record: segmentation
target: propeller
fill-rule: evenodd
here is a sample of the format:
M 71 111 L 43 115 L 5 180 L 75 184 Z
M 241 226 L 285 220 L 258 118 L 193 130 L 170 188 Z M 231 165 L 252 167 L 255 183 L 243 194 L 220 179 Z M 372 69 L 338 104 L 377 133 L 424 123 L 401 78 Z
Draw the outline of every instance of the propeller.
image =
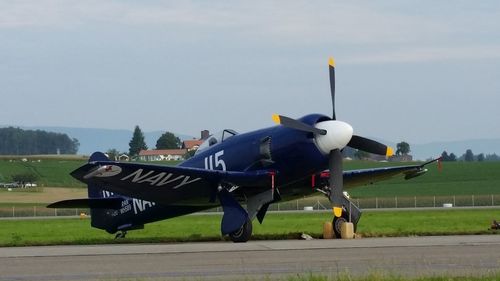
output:
M 326 135 L 328 131 L 321 129 L 317 128 L 288 117 L 275 114 L 272 117 L 275 123 L 280 124 L 281 124 L 286 127 L 302 131 L 313 133 L 319 135 Z
M 394 152 L 392 148 L 380 143 L 373 140 L 362 137 L 361 136 L 353 135 L 349 143 L 348 142 L 348 146 L 356 149 L 365 151 L 373 154 L 384 155 L 389 157 L 390 156 L 394 155 Z
M 343 170 L 342 155 L 340 149 L 335 149 L 329 152 L 329 169 L 330 173 L 329 184 L 330 190 L 329 199 L 333 206 L 333 210 L 335 217 L 340 217 L 342 214 L 342 207 L 343 185 Z
M 331 91 L 332 109 L 332 120 L 336 120 L 335 105 L 335 62 L 332 56 L 329 59 L 329 71 L 330 87 Z
M 343 167 L 341 150 L 347 146 L 375 154 L 389 156 L 394 154 L 392 148 L 373 140 L 356 135 L 353 135 L 353 128 L 349 124 L 336 119 L 335 106 L 335 61 L 331 56 L 329 59 L 329 72 L 332 106 L 332 119 L 319 122 L 313 126 L 285 116 L 274 114 L 273 119 L 275 122 L 289 128 L 314 134 L 315 141 L 317 146 L 320 151 L 329 157 L 329 170 L 330 174 L 329 183 L 329 191 L 330 189 L 329 199 L 333 206 L 333 212 L 336 217 L 340 217 L 342 213 L 343 179 Z

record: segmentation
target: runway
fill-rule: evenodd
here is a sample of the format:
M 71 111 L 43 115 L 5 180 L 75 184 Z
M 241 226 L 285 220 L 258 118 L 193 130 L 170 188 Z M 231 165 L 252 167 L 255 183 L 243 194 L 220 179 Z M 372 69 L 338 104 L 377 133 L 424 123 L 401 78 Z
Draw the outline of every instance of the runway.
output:
M 334 276 L 340 273 L 348 273 L 355 276 L 376 272 L 406 276 L 417 276 L 443 274 L 462 275 L 476 275 L 494 272 L 500 268 L 500 235 L 483 235 L 481 236 L 446 236 L 424 237 L 382 238 L 369 238 L 352 240 L 270 241 L 253 241 L 242 244 L 223 242 L 173 244 L 126 244 L 78 246 L 56 246 L 0 248 L 0 280 L 108 280 L 140 278 L 142 280 L 152 279 L 213 280 L 234 280 L 236 276 L 241 280 L 258 280 L 261 276 L 274 277 L 284 277 L 302 273 L 307 274 L 311 273 L 329 276 Z

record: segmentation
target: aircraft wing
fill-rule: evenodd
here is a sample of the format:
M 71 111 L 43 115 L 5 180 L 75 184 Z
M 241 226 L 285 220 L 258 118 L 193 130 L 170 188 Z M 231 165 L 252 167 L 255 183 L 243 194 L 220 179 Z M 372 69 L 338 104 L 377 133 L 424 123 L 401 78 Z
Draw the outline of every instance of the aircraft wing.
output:
M 428 170 L 424 167 L 431 163 L 441 160 L 438 158 L 418 165 L 396 166 L 392 167 L 372 168 L 368 169 L 350 170 L 343 172 L 344 184 L 347 188 L 357 186 L 375 183 L 379 181 L 386 180 L 398 175 L 404 175 L 404 179 L 410 179 L 425 174 Z M 322 181 L 327 181 L 329 178 L 329 174 L 328 170 L 321 173 L 320 177 Z
M 94 161 L 82 166 L 71 173 L 73 177 L 85 183 L 99 186 L 104 190 L 135 198 L 167 204 L 203 197 L 215 200 L 217 189 L 220 183 L 236 186 L 262 186 L 271 184 L 271 173 L 266 170 L 261 170 L 246 172 L 220 171 L 178 166 L 167 166 L 146 164 L 111 162 L 113 161 Z

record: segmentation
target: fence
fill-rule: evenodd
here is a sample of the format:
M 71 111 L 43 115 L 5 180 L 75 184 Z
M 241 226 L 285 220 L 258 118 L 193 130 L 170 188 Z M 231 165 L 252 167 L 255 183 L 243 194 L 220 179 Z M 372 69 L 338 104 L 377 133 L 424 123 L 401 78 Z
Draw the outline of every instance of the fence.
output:
M 384 197 L 352 199 L 353 203 L 362 209 L 421 208 L 437 208 L 442 207 L 446 204 L 454 207 L 477 207 L 500 206 L 500 195 L 474 195 L 464 196 L 439 196 L 417 197 Z M 59 216 L 77 216 L 83 213 L 89 214 L 89 209 L 51 209 L 40 206 L 25 207 L 23 206 L 12 206 L 10 207 L 0 207 L 0 217 L 36 217 Z M 302 210 L 306 207 L 315 210 L 329 210 L 331 205 L 326 197 L 312 197 L 289 201 L 274 203 L 269 206 L 269 211 L 281 211 Z M 209 210 L 209 212 L 219 212 L 223 210 L 220 207 Z
M 69 216 L 77 216 L 83 213 L 89 214 L 89 209 L 56 209 L 48 208 L 41 206 L 23 207 L 25 206 L 13 206 L 11 207 L 0 207 L 0 217 L 47 217 L 62 216 L 60 217 Z
M 404 197 L 386 197 L 364 198 L 355 198 L 351 199 L 355 205 L 362 209 L 408 208 L 436 208 L 445 206 L 445 205 L 457 207 L 477 207 L 500 206 L 500 195 L 481 195 L 457 196 L 454 195 L 450 196 Z M 292 201 L 275 203 L 270 206 L 269 210 L 273 211 L 290 210 L 302 210 L 306 207 L 313 207 L 314 210 L 325 210 L 330 209 L 331 205 L 326 197 L 322 198 L 314 197 L 312 198 L 306 198 Z

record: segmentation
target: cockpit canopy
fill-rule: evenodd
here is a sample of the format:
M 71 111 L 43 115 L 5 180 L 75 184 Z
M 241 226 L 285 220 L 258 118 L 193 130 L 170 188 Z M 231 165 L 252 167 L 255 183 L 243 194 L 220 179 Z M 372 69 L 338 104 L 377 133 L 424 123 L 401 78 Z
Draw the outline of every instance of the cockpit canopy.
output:
M 238 134 L 237 132 L 231 129 L 224 129 L 224 130 L 209 136 L 200 146 L 195 153 L 195 155 L 199 153 L 216 144 L 224 142 L 224 141 L 233 136 Z

